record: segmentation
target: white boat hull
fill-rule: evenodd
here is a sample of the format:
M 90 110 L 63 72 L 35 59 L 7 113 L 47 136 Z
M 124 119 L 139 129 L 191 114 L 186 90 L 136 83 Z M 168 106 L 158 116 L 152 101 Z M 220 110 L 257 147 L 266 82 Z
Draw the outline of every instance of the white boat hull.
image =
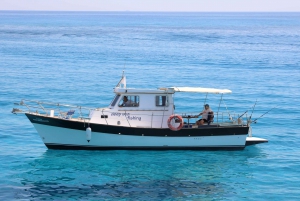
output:
M 67 149 L 244 149 L 247 135 L 233 135 L 231 134 L 219 136 L 199 136 L 179 137 L 157 136 L 144 136 L 128 135 L 94 132 L 92 130 L 91 139 L 88 143 L 85 131 L 46 125 L 42 124 L 32 123 L 38 132 L 46 146 L 50 148 Z

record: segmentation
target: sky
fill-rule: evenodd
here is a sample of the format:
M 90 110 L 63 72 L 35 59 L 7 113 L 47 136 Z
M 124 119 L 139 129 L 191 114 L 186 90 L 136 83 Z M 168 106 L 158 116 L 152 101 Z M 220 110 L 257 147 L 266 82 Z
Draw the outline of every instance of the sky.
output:
M 0 0 L 0 10 L 16 10 L 59 11 L 147 11 L 188 12 L 300 12 L 300 0 Z

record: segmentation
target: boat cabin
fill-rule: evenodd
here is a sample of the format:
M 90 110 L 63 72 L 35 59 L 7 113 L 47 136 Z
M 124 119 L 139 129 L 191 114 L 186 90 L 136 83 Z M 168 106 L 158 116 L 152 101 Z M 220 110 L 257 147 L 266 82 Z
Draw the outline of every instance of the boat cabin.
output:
M 218 94 L 231 93 L 231 91 L 226 89 L 201 88 L 195 87 L 179 87 L 159 88 L 155 90 L 126 88 L 126 83 L 123 87 L 118 84 L 114 89 L 115 97 L 107 108 L 99 108 L 91 112 L 89 117 L 90 119 L 90 123 L 106 124 L 115 126 L 132 127 L 155 128 L 169 128 L 172 130 L 178 130 L 185 126 L 183 118 L 186 118 L 187 122 L 192 118 L 199 118 L 198 116 L 192 115 L 176 115 L 173 96 L 175 92 L 205 93 L 211 93 Z M 189 124 L 187 128 L 191 128 Z
M 129 127 L 140 127 L 163 128 L 168 128 L 167 121 L 170 115 L 174 114 L 174 108 L 173 95 L 175 92 L 175 90 L 171 88 L 153 90 L 122 88 L 117 87 L 114 89 L 115 97 L 107 108 L 101 108 L 97 109 L 90 114 L 90 123 L 96 123 Z

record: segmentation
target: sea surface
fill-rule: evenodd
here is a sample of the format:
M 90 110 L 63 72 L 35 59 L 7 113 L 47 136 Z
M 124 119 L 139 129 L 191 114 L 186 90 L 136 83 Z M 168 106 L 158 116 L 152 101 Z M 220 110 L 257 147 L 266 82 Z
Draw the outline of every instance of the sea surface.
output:
M 127 12 L 32 12 L 0 11 L 0 200 L 300 200 L 300 13 L 159 13 Z M 223 96 L 222 107 L 240 114 L 248 110 L 247 115 L 251 115 L 254 104 L 252 120 L 258 118 L 257 124 L 252 124 L 253 136 L 269 139 L 269 143 L 246 147 L 243 151 L 77 151 L 47 150 L 33 126 L 24 115 L 15 115 L 10 112 L 22 98 L 44 101 L 77 105 L 95 108 L 107 106 L 114 97 L 113 90 L 121 77 L 124 69 L 127 80 L 127 86 L 137 88 L 153 88 L 173 86 L 206 87 L 231 89 L 234 93 Z M 199 112 L 203 109 L 205 94 L 175 93 L 176 112 L 192 111 Z M 217 110 L 221 95 L 209 95 L 207 100 L 213 110 Z

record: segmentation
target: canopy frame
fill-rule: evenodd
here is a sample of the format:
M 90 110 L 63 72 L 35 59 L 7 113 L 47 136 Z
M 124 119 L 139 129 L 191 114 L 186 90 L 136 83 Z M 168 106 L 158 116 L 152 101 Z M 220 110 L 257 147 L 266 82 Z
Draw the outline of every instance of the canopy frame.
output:
M 199 93 L 203 93 L 220 94 L 227 94 L 232 93 L 232 91 L 228 89 L 222 89 L 210 88 L 194 87 L 171 87 L 168 89 L 172 89 L 176 92 L 184 92 Z

